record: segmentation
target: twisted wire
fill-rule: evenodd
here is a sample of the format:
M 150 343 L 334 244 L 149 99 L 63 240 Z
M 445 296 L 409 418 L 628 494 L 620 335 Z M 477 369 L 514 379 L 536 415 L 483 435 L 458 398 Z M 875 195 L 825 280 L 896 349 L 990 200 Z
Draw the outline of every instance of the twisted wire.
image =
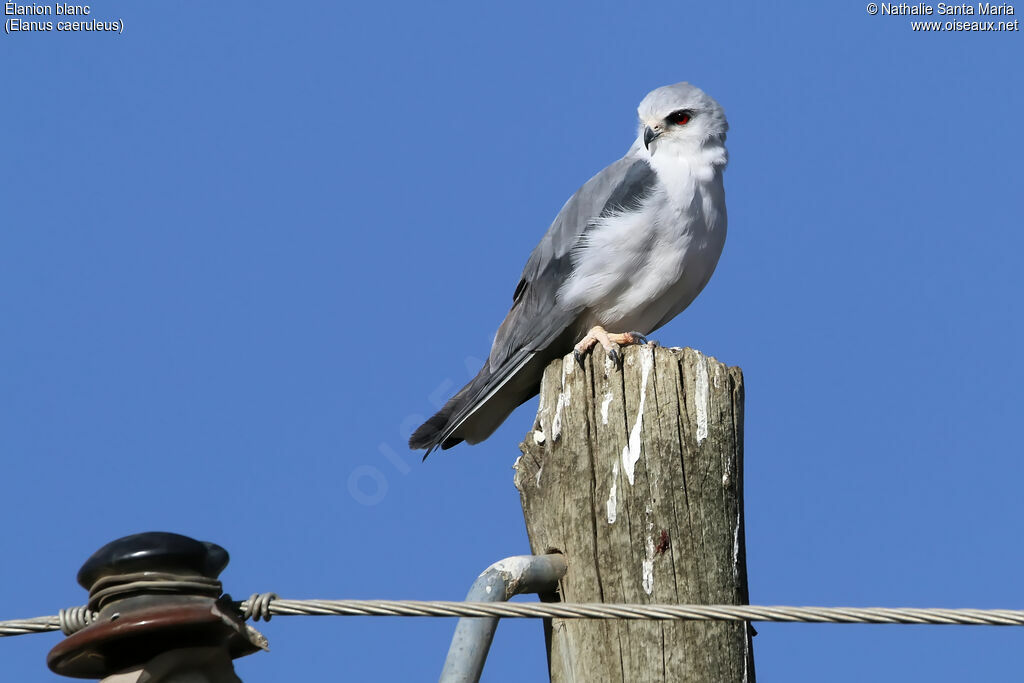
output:
M 663 605 L 584 603 L 482 603 L 446 601 L 322 600 L 291 600 L 275 599 L 269 605 L 269 614 L 278 615 L 416 616 L 459 617 L 622 619 L 641 620 L 730 621 L 893 624 L 1024 625 L 1024 610 L 986 610 L 976 609 L 817 607 L 727 605 Z
M 1024 626 L 1024 610 L 992 609 L 755 606 L 751 605 L 688 605 L 573 603 L 491 603 L 448 601 L 350 600 L 282 600 L 272 593 L 256 594 L 238 604 L 245 619 L 268 620 L 274 615 L 341 616 L 467 617 L 600 619 L 832 623 Z M 0 622 L 0 637 L 61 630 L 67 635 L 87 626 L 96 616 L 85 607 L 63 609 L 59 615 Z
M 87 606 L 61 609 L 58 616 L 58 628 L 66 635 L 70 635 L 80 630 L 91 624 L 96 618 L 96 613 L 91 611 Z
M 269 622 L 273 613 L 270 609 L 271 603 L 279 599 L 276 593 L 269 592 L 267 593 L 255 593 L 247 600 L 242 602 L 239 606 L 243 618 L 247 620 L 251 618 L 257 622 L 262 619 Z

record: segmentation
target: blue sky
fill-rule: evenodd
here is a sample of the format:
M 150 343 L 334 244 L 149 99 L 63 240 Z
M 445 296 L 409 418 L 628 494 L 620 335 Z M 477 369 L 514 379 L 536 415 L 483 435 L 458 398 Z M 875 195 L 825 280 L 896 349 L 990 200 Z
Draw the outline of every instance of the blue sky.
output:
M 93 3 L 93 18 L 124 20 L 123 35 L 42 33 L 0 36 L 3 150 L 0 165 L 0 450 L 4 465 L 0 619 L 50 614 L 85 600 L 74 573 L 96 547 L 125 534 L 159 528 L 218 542 L 233 555 L 222 579 L 235 596 L 273 590 L 286 597 L 461 599 L 479 570 L 528 548 L 511 467 L 536 406 L 528 403 L 482 446 L 456 448 L 422 463 L 403 446 L 412 428 L 473 373 L 504 313 L 526 257 L 569 194 L 626 150 L 633 137 L 636 104 L 653 87 L 688 79 L 719 99 L 730 118 L 729 239 L 715 277 L 695 304 L 656 335 L 664 344 L 692 346 L 745 370 L 747 547 L 751 600 L 761 604 L 1019 607 L 1022 454 L 1017 434 L 1024 382 L 1021 268 L 1022 33 L 913 33 L 907 17 L 869 16 L 862 3 L 517 3 L 380 3 Z M 1007 628 L 758 625 L 754 656 L 761 681 L 1005 680 L 1018 675 L 1020 632 Z M 298 680 L 344 671 L 351 680 L 407 681 L 437 678 L 454 620 L 279 617 L 263 628 L 273 650 L 237 662 L 246 683 Z M 545 666 L 540 623 L 502 622 L 483 680 L 542 680 Z M 52 681 L 44 660 L 58 634 L 0 641 L 6 680 Z

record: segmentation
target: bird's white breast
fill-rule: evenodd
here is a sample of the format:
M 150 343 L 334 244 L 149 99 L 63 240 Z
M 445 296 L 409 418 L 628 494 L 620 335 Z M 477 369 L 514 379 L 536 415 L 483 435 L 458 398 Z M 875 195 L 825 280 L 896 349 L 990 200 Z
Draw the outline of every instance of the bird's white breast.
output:
M 675 156 L 662 149 L 650 160 L 659 180 L 656 186 L 637 208 L 598 219 L 585 235 L 573 254 L 573 272 L 560 288 L 559 297 L 567 306 L 581 306 L 589 312 L 587 324 L 600 324 L 611 330 L 649 333 L 685 309 L 706 285 L 717 263 L 725 241 L 726 217 L 722 179 L 725 149 L 721 146 L 695 158 Z

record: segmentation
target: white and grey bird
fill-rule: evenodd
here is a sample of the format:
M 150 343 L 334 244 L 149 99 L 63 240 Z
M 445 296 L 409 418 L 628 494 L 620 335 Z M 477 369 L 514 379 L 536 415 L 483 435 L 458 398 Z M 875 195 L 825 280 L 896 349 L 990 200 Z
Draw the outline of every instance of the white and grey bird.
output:
M 618 344 L 637 343 L 683 311 L 707 284 L 718 262 L 725 241 L 727 221 L 723 177 L 728 158 L 725 143 L 728 126 L 722 107 L 702 90 L 685 82 L 650 91 L 638 106 L 639 134 L 627 153 L 588 181 L 569 199 L 530 256 L 515 289 L 511 308 L 497 332 L 487 361 L 477 375 L 409 438 L 412 449 L 445 449 L 464 441 L 473 444 L 486 439 L 520 404 L 537 394 L 544 366 L 574 348 L 578 358 L 599 342 L 613 360 L 618 360 Z

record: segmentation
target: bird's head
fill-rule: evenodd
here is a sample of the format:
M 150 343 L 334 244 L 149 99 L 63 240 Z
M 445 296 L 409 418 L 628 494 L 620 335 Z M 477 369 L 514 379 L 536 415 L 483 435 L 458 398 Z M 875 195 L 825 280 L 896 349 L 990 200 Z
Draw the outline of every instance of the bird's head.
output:
M 673 149 L 678 152 L 685 152 L 701 148 L 710 141 L 724 142 L 728 126 L 723 109 L 715 100 L 695 86 L 684 82 L 655 89 L 643 99 L 638 108 L 640 139 L 652 156 L 660 149 Z

